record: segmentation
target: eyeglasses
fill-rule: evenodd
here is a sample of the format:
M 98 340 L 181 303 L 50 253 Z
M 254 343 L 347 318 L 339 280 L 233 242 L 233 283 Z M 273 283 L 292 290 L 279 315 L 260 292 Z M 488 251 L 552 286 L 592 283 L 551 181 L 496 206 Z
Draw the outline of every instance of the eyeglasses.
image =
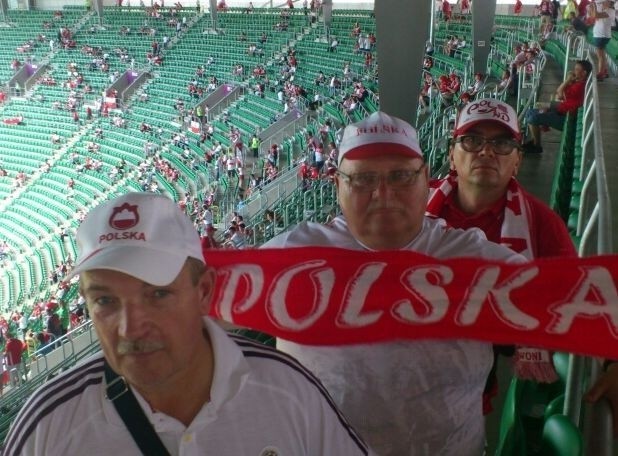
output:
M 359 192 L 373 192 L 379 187 L 380 183 L 384 180 L 387 186 L 393 189 L 404 189 L 413 186 L 416 182 L 419 176 L 423 171 L 426 165 L 424 163 L 418 170 L 411 170 L 407 169 L 390 171 L 384 175 L 376 172 L 369 172 L 357 173 L 349 175 L 339 170 L 337 174 L 345 179 L 351 190 Z
M 463 149 L 467 152 L 475 153 L 479 152 L 485 148 L 486 144 L 491 144 L 495 153 L 499 155 L 510 155 L 515 149 L 520 147 L 520 144 L 515 140 L 506 138 L 488 139 L 482 136 L 470 135 L 464 135 L 455 139 L 455 143 L 460 143 Z

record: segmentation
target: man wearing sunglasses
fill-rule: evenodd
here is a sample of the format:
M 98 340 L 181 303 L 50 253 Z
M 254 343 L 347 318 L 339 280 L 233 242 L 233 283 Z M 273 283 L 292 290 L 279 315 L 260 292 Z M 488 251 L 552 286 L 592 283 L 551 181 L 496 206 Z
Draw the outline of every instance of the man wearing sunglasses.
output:
M 321 379 L 338 405 L 374 450 L 381 456 L 426 455 L 478 456 L 484 452 L 484 428 L 480 404 L 484 385 L 492 364 L 493 356 L 490 344 L 460 340 L 423 340 L 322 347 L 304 346 L 279 339 L 278 347 L 292 354 Z M 487 241 L 478 230 L 463 231 L 447 228 L 442 220 L 425 217 L 429 176 L 415 130 L 406 122 L 377 111 L 361 122 L 346 127 L 339 149 L 338 170 L 334 177 L 343 216 L 336 217 L 328 226 L 306 222 L 266 243 L 265 247 L 329 246 L 355 250 L 410 250 L 440 258 L 459 257 L 481 257 L 514 262 L 525 260 L 506 248 Z

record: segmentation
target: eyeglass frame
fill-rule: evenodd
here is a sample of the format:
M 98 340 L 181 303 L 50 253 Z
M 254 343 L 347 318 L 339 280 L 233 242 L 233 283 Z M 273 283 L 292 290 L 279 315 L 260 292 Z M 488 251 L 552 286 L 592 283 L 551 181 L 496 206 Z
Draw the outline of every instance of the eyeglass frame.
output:
M 351 190 L 366 193 L 372 192 L 379 188 L 380 184 L 384 181 L 387 187 L 393 189 L 407 189 L 413 186 L 418 180 L 419 175 L 425 170 L 427 164 L 424 162 L 418 169 L 414 170 L 406 169 L 392 170 L 385 174 L 374 172 L 372 171 L 349 174 L 339 170 L 337 170 L 336 175 L 345 179 L 348 186 Z M 388 180 L 389 176 L 402 171 L 405 172 L 410 172 L 410 181 L 402 185 L 397 185 L 393 186 Z M 354 182 L 355 178 L 360 175 L 369 175 L 376 176 L 379 178 L 372 186 L 355 186 Z
M 489 139 L 484 136 L 480 135 L 472 134 L 463 134 L 453 139 L 454 143 L 459 143 L 464 151 L 468 153 L 478 153 L 482 151 L 488 144 L 492 144 L 492 149 L 496 155 L 507 156 L 513 153 L 515 149 L 521 150 L 521 144 L 517 140 L 510 138 L 509 139 L 503 138 Z M 480 138 L 484 141 L 478 150 L 469 150 L 463 145 L 463 140 L 469 137 Z M 498 141 L 507 141 L 512 143 L 512 147 L 508 153 L 504 153 L 499 151 L 496 143 Z

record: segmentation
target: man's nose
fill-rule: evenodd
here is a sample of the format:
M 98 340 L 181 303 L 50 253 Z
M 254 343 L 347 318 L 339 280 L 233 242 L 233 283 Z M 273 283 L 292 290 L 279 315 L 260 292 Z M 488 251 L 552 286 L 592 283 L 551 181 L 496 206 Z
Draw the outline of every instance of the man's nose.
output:
M 135 301 L 124 303 L 122 310 L 120 312 L 120 319 L 118 329 L 119 335 L 130 340 L 137 339 L 143 335 L 146 331 L 149 314 L 147 307 L 144 303 Z

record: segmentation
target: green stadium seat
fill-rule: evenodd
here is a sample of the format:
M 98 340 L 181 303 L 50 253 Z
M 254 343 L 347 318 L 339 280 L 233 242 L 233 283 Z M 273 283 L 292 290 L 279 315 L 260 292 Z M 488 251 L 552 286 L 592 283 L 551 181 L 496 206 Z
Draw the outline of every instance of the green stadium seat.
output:
M 543 441 L 542 454 L 548 456 L 582 456 L 584 450 L 582 437 L 580 432 L 577 428 L 566 416 L 559 414 L 554 414 L 548 418 L 544 425 L 542 443 Z

